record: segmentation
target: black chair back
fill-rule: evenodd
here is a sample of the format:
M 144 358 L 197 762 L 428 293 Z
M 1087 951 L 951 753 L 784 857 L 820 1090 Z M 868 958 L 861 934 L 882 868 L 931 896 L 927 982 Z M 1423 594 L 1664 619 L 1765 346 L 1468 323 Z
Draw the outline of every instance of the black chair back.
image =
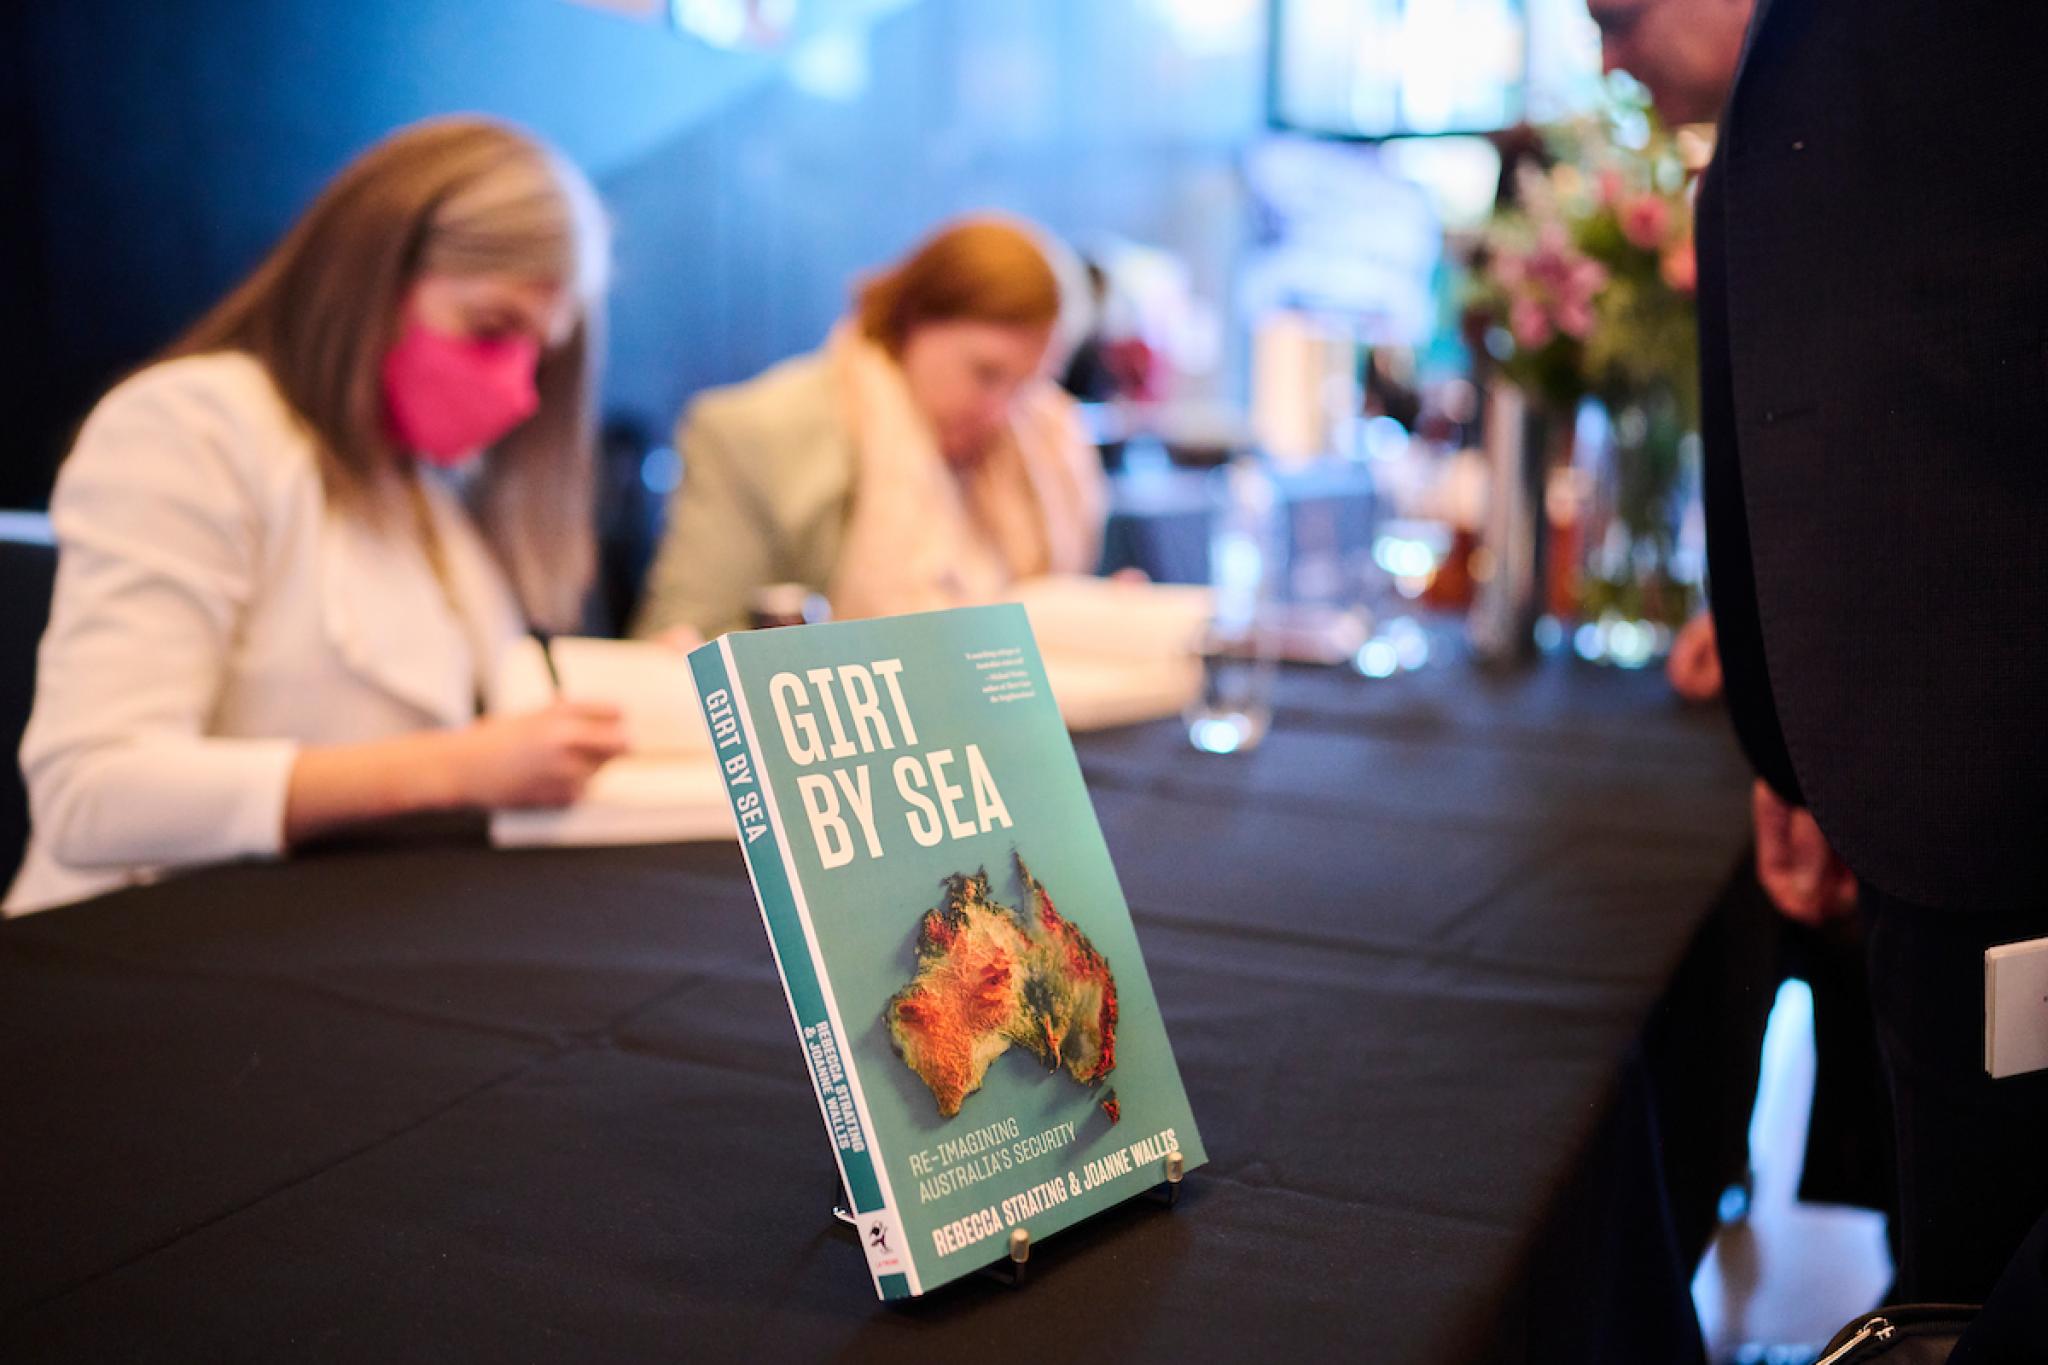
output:
M 667 497 L 681 478 L 681 464 L 677 454 L 631 418 L 616 418 L 606 424 L 600 442 L 597 497 L 598 574 L 585 614 L 584 630 L 600 637 L 627 633 L 666 523 Z
M 12 881 L 25 849 L 29 827 L 27 796 L 19 764 L 19 748 L 34 698 L 37 648 L 47 622 L 54 583 L 57 553 L 43 526 L 27 519 L 24 529 L 0 522 L 0 895 Z

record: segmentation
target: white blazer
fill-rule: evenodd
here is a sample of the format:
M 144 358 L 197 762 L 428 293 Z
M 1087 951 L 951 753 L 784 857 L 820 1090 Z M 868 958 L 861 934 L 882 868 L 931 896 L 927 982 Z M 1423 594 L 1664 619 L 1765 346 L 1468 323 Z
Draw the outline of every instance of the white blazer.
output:
M 21 750 L 33 825 L 24 863 L 0 909 L 13 916 L 151 878 L 172 867 L 280 854 L 288 777 L 300 745 L 354 742 L 467 723 L 496 652 L 521 632 L 521 619 L 507 584 L 453 491 L 424 479 L 461 616 L 457 617 L 416 536 L 381 532 L 360 518 L 328 510 L 311 442 L 259 363 L 244 353 L 220 353 L 159 363 L 119 385 L 93 410 L 59 475 L 50 509 L 60 557 L 50 621 L 40 647 L 35 701 Z

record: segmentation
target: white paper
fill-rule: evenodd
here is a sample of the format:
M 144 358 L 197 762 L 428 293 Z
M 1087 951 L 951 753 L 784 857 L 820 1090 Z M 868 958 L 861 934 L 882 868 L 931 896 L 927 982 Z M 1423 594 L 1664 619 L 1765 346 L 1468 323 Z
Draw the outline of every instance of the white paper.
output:
M 491 842 L 502 847 L 610 845 L 731 839 L 735 835 L 727 797 L 685 655 L 662 644 L 563 636 L 552 641 L 550 650 L 561 678 L 561 696 L 567 700 L 611 703 L 621 709 L 630 752 L 596 770 L 578 801 L 564 808 L 494 811 L 491 818 Z M 556 698 L 538 642 L 527 638 L 508 650 L 497 668 L 491 692 L 492 714 L 517 714 L 544 708 Z
M 1054 694 L 1069 730 L 1088 731 L 1178 715 L 1195 699 L 1203 682 L 1198 648 L 1213 613 L 1213 592 L 1206 587 L 1119 582 L 1083 576 L 1048 576 L 1018 584 L 1011 598 L 1025 606 Z
M 1017 583 L 1010 599 L 1025 605 L 1040 652 L 1141 661 L 1196 653 L 1214 610 L 1214 592 L 1209 587 L 1116 581 L 1078 575 L 1053 575 Z
M 562 699 L 609 703 L 622 708 L 629 747 L 635 754 L 709 754 L 712 746 L 700 709 L 687 658 L 681 651 L 655 643 L 579 637 L 556 637 L 550 650 L 561 679 Z M 500 660 L 491 689 L 492 714 L 516 714 L 541 709 L 556 699 L 538 641 L 525 637 L 514 644 Z
M 1986 1071 L 1995 1079 L 2048 1068 L 2048 938 L 1992 947 L 1985 952 Z
M 592 778 L 579 802 L 561 809 L 497 810 L 491 817 L 491 841 L 498 847 L 585 846 L 726 840 L 734 837 L 734 828 L 721 773 L 710 759 L 638 759 L 628 756 L 606 763 Z

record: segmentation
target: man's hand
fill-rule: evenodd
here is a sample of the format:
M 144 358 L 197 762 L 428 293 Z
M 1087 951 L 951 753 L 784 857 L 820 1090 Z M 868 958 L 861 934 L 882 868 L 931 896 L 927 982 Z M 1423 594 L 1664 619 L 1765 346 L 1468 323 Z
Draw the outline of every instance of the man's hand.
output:
M 1712 615 L 1702 610 L 1685 623 L 1676 636 L 1666 666 L 1667 677 L 1674 689 L 1687 701 L 1701 703 L 1713 700 L 1722 691 L 1723 681 Z
M 1757 871 L 1760 882 L 1780 912 L 1800 923 L 1816 925 L 1851 912 L 1856 904 L 1857 884 L 1853 874 L 1834 852 L 1808 810 L 1785 803 L 1764 781 L 1753 784 L 1752 806 L 1757 846 Z

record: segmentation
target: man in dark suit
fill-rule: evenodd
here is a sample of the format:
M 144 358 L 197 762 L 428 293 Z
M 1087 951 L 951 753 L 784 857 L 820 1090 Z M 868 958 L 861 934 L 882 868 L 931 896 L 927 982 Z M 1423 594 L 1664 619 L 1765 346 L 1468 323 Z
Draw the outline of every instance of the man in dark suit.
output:
M 1748 1137 L 1767 1019 L 1782 979 L 1798 976 L 1811 985 L 1816 1065 L 1798 1199 L 1863 1205 L 1887 1213 L 1889 1234 L 1897 1231 L 1892 1111 L 1872 1020 L 1861 926 L 1839 918 L 1855 901 L 1854 879 L 1831 853 L 1808 812 L 1785 806 L 1757 783 L 1760 842 L 1745 855 L 1755 866 L 1731 879 L 1667 992 L 1645 1043 L 1657 1099 L 1667 1193 L 1682 1257 L 1695 1262 L 1713 1238 L 1726 1185 L 1750 1165 Z M 1734 83 L 1753 9 L 1752 0 L 1590 0 L 1589 11 L 1601 28 L 1606 69 L 1624 69 L 1642 83 L 1667 123 L 1697 125 L 1717 118 Z M 1674 688 L 1691 701 L 1720 699 L 1722 675 L 1711 617 L 1703 612 L 1681 631 L 1666 666 Z
M 1851 869 L 1869 925 L 1871 990 L 1898 1116 L 1903 1298 L 1981 1301 L 2048 1201 L 2048 1073 L 1991 1081 L 1983 1071 L 1984 948 L 2048 934 L 2048 249 L 2048 7 L 2029 0 L 1761 0 L 1698 204 L 1706 500 L 1717 637 L 1735 725 L 1759 774 L 1759 843 L 1810 917 L 1843 905 Z

